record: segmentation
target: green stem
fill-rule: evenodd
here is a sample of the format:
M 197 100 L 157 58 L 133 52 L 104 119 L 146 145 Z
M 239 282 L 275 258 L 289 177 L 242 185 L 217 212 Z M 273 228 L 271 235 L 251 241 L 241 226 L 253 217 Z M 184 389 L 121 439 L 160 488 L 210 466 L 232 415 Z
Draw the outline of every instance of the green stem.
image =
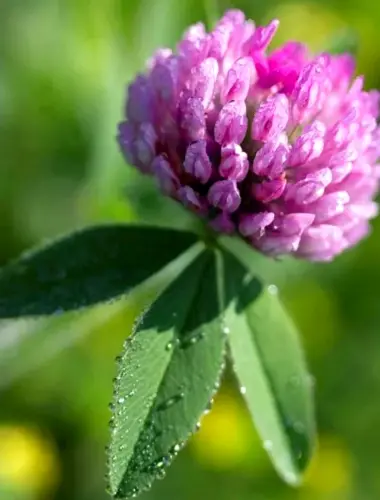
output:
M 200 238 L 208 248 L 212 249 L 219 248 L 218 237 L 219 235 L 212 229 L 202 221 L 197 226 L 196 231 Z

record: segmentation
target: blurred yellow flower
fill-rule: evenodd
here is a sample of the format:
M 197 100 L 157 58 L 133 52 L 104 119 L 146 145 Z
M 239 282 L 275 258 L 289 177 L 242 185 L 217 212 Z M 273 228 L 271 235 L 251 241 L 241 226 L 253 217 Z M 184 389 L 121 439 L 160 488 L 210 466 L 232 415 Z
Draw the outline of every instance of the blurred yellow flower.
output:
M 306 474 L 304 486 L 301 491 L 301 499 L 305 499 L 314 498 L 314 496 L 309 497 L 309 493 L 313 493 L 318 494 L 317 498 L 326 498 L 322 495 L 333 494 L 335 495 L 330 497 L 336 500 L 345 499 L 351 488 L 353 471 L 353 460 L 349 451 L 341 441 L 337 437 L 331 436 L 321 436 L 318 445 L 317 451 Z
M 269 463 L 262 448 L 261 442 L 254 430 L 250 416 L 242 403 L 230 393 L 223 391 L 218 394 L 210 412 L 203 418 L 199 432 L 193 437 L 190 443 L 190 449 L 201 464 L 207 467 L 219 470 L 239 469 L 239 471 L 252 473 L 252 468 L 265 468 Z
M 50 490 L 57 484 L 59 477 L 59 464 L 57 454 L 54 445 L 47 437 L 42 435 L 38 430 L 32 428 L 12 425 L 0 425 L 0 483 L 17 490 L 26 490 L 30 493 L 37 493 Z

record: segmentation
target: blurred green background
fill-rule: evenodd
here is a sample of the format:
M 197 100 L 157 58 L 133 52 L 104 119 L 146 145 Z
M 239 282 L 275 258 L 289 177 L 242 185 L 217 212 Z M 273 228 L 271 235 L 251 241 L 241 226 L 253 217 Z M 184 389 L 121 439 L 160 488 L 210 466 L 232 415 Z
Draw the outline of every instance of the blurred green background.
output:
M 116 123 L 121 118 L 125 86 L 157 46 L 172 46 L 189 23 L 209 18 L 217 8 L 239 7 L 258 22 L 277 17 L 282 21 L 276 43 L 288 38 L 303 40 L 318 49 L 330 44 L 332 35 L 352 28 L 359 37 L 358 60 L 359 72 L 366 74 L 367 87 L 380 88 L 380 56 L 379 43 L 380 3 L 376 0 L 339 0 L 284 2 L 277 0 L 236 2 L 189 0 L 0 0 L 0 261 L 1 265 L 24 249 L 73 228 L 103 220 L 156 221 L 177 226 L 188 225 L 188 220 L 178 207 L 158 197 L 152 183 L 124 164 L 114 139 Z M 380 494 L 380 225 L 375 220 L 373 236 L 329 265 L 312 265 L 289 260 L 273 262 L 252 253 L 263 278 L 276 285 L 300 329 L 315 382 L 320 436 L 318 450 L 302 488 L 295 490 L 283 485 L 274 473 L 229 374 L 211 413 L 203 419 L 201 428 L 164 478 L 144 497 L 148 500 L 180 499 L 251 500 L 379 500 Z M 104 450 L 108 437 L 109 404 L 115 367 L 114 360 L 144 301 L 139 296 L 122 302 L 49 320 L 0 322 L 0 500 L 106 500 L 104 477 Z

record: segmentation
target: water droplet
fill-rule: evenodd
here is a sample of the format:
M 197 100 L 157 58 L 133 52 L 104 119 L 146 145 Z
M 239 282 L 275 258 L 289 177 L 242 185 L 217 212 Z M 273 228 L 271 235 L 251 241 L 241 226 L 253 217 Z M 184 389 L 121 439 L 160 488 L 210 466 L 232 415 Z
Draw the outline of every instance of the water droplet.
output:
M 214 403 L 214 399 L 212 398 L 209 402 L 204 412 L 205 416 L 206 415 L 211 411 L 213 403 Z
M 265 440 L 263 443 L 263 448 L 268 452 L 272 451 L 273 447 L 273 442 L 270 440 Z
M 119 356 L 116 356 L 115 360 L 117 364 L 120 364 L 122 360 L 122 356 L 121 355 L 117 355 Z
M 230 328 L 228 326 L 224 325 L 222 328 L 222 332 L 227 335 L 230 333 Z
M 272 295 L 277 295 L 278 293 L 278 287 L 276 285 L 272 284 L 267 287 L 268 292 Z
M 117 401 L 119 404 L 123 404 L 125 402 L 125 398 L 124 397 L 120 397 Z
M 199 422 L 197 422 L 195 428 L 195 432 L 198 432 L 201 428 L 201 423 Z
M 173 344 L 172 342 L 168 342 L 165 347 L 166 352 L 167 351 L 171 351 L 173 348 Z
M 181 450 L 181 445 L 177 443 L 177 444 L 174 445 L 171 450 L 171 453 L 176 454 Z
M 164 478 L 166 475 L 166 471 L 163 469 L 159 470 L 158 470 L 156 474 L 157 479 L 164 479 Z
M 245 395 L 247 391 L 246 387 L 244 386 L 240 386 L 240 393 L 243 395 Z
M 134 498 L 136 497 L 138 493 L 138 489 L 135 487 L 130 490 L 126 492 L 125 493 L 126 498 Z
M 114 411 L 115 409 L 115 404 L 111 402 L 108 406 L 111 411 Z
M 180 347 L 181 349 L 185 349 L 190 347 L 194 345 L 200 341 L 204 338 L 204 332 L 199 332 L 190 337 L 181 341 L 180 343 Z
M 171 463 L 171 456 L 167 455 L 165 455 L 152 462 L 146 469 L 147 472 L 153 472 L 157 474 Z
M 156 410 L 159 411 L 165 410 L 169 408 L 180 401 L 184 398 L 184 393 L 180 393 L 168 399 L 156 407 Z
M 219 390 L 220 386 L 220 381 L 217 381 L 214 385 L 214 392 L 217 392 Z
M 292 472 L 288 471 L 284 473 L 285 480 L 289 483 L 291 483 L 293 484 L 297 482 L 297 478 L 296 475 Z

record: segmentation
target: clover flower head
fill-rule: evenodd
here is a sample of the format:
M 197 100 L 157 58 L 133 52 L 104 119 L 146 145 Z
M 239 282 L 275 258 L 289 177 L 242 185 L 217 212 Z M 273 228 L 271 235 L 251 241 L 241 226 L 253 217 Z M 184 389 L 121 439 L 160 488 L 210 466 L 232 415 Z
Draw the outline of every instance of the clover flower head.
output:
M 119 126 L 118 141 L 127 161 L 144 173 L 154 176 L 161 191 L 200 216 L 218 232 L 238 235 L 261 252 L 274 256 L 289 254 L 310 260 L 322 261 L 330 260 L 362 239 L 369 232 L 369 220 L 377 214 L 378 208 L 373 199 L 378 189 L 380 169 L 377 163 L 380 153 L 380 130 L 378 126 L 379 92 L 363 90 L 363 77 L 354 77 L 355 63 L 350 55 L 311 54 L 303 44 L 291 41 L 268 53 L 267 49 L 278 27 L 278 20 L 257 27 L 237 9 L 226 13 L 209 34 L 201 23 L 189 27 L 174 52 L 168 49 L 159 49 L 148 63 L 147 71 L 136 78 L 129 87 L 124 120 Z

